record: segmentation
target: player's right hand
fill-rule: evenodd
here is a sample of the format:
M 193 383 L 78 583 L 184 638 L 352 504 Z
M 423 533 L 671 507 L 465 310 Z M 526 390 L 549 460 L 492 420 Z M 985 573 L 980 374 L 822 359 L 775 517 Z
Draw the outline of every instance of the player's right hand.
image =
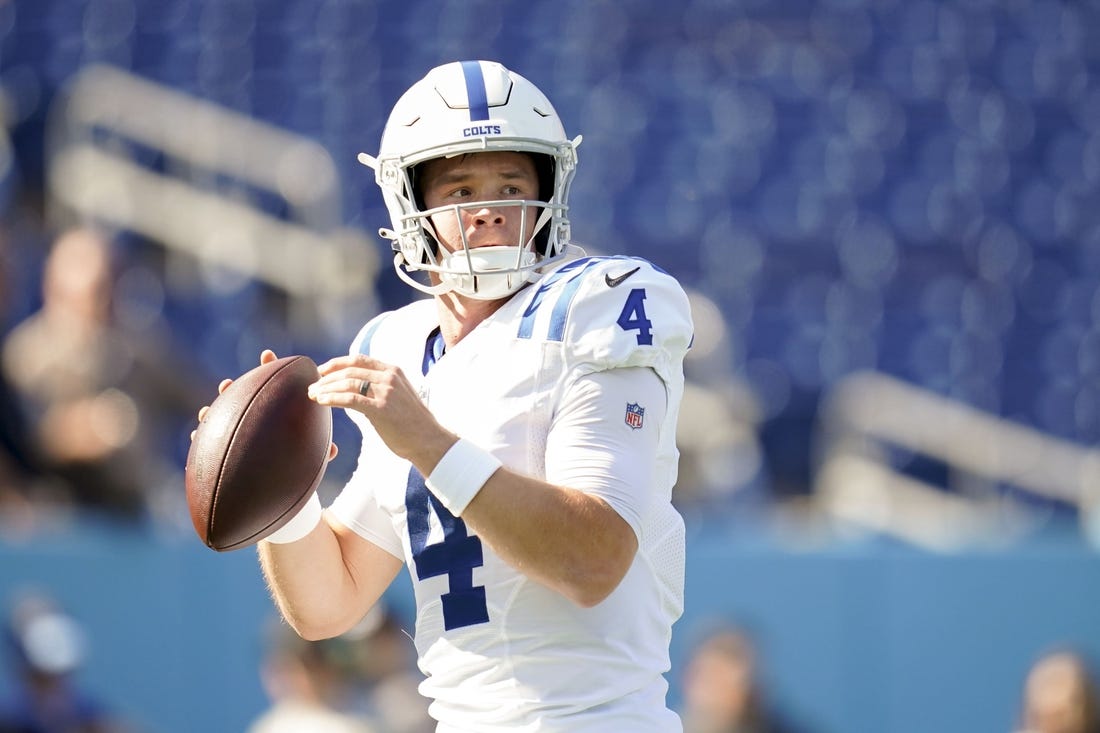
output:
M 318 365 L 320 379 L 309 387 L 309 396 L 320 404 L 335 408 L 339 407 L 359 411 L 369 420 L 380 438 L 393 453 L 422 468 L 428 465 L 434 466 L 458 437 L 441 426 L 405 374 L 399 367 L 362 354 L 338 356 Z

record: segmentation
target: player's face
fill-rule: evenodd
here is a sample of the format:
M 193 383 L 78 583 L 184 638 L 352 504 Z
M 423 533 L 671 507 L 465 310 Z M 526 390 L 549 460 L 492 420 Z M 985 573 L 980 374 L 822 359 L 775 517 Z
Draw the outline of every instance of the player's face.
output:
M 453 252 L 462 249 L 463 231 L 471 248 L 486 246 L 516 246 L 527 241 L 532 236 L 539 211 L 537 207 L 528 207 L 524 218 L 522 206 L 465 206 L 476 202 L 507 200 L 534 200 L 538 198 L 538 177 L 534 162 L 527 154 L 505 151 L 489 151 L 427 161 L 421 171 L 421 191 L 426 208 L 454 205 L 465 205 L 457 214 L 452 211 L 442 212 L 431 217 L 437 238 L 444 247 Z M 526 229 L 520 237 L 523 224 Z

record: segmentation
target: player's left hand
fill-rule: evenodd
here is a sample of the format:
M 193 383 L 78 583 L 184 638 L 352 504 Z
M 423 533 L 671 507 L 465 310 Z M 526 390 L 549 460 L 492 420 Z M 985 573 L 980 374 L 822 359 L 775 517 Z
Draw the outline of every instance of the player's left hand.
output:
M 309 387 L 309 396 L 320 404 L 355 410 L 365 415 L 391 451 L 420 467 L 433 465 L 457 438 L 439 425 L 401 369 L 365 355 L 348 355 L 334 358 L 319 365 L 320 379 Z
M 265 349 L 261 352 L 260 359 L 260 365 L 266 364 L 276 360 L 278 358 L 275 352 L 269 349 Z M 233 383 L 233 379 L 225 378 L 219 384 L 217 389 L 219 397 Z M 330 445 L 328 456 L 328 461 L 334 460 L 338 454 L 338 445 L 333 441 Z M 201 407 L 197 417 L 199 424 L 203 421 L 210 408 L 210 404 Z M 196 439 L 197 429 L 190 432 L 190 439 L 192 442 Z

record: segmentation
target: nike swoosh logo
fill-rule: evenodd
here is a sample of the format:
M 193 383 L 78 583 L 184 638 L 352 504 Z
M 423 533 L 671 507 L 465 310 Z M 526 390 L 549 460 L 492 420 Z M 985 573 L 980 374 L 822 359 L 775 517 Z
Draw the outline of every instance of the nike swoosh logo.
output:
M 619 285 L 639 270 L 640 266 L 623 274 L 613 278 L 609 274 L 605 274 L 605 282 L 607 286 L 613 288 Z

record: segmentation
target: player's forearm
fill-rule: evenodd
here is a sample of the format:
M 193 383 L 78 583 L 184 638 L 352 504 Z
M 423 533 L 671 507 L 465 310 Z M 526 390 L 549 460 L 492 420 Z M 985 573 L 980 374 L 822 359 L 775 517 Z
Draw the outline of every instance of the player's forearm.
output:
M 366 612 L 377 598 L 372 599 L 353 575 L 344 559 L 337 535 L 326 521 L 321 521 L 309 535 L 295 542 L 285 544 L 259 543 L 260 564 L 269 588 L 280 611 L 289 624 L 304 638 L 313 640 L 332 637 L 350 629 Z
M 637 549 L 637 539 L 629 525 L 604 501 L 579 491 L 560 487 L 501 468 L 493 475 L 467 507 L 462 517 L 504 560 L 537 581 L 561 593 L 580 606 L 589 607 L 598 604 L 614 591 L 629 569 Z

